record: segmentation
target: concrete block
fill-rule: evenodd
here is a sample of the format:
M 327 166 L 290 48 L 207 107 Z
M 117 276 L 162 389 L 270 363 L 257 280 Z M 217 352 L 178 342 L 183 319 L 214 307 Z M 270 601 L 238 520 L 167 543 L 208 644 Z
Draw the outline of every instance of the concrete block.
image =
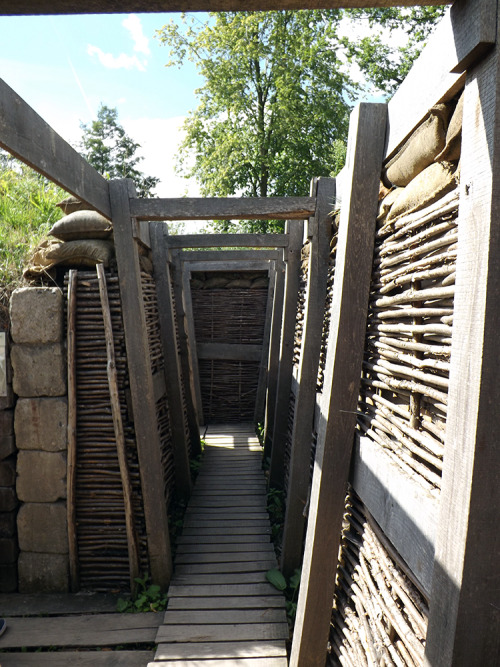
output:
M 17 565 L 16 563 L 8 565 L 2 566 L 0 569 L 0 593 L 12 593 L 17 591 L 18 584 Z
M 69 563 L 68 556 L 60 554 L 53 554 L 21 552 L 18 559 L 19 591 L 22 593 L 45 593 L 68 592 L 69 584 Z
M 57 452 L 28 451 L 23 450 L 18 453 L 17 471 L 18 475 L 16 489 L 19 500 L 25 502 L 36 502 L 49 503 L 66 497 L 66 457 L 63 453 Z
M 16 562 L 19 551 L 16 538 L 14 537 L 8 538 L 0 538 L 0 566 L 12 564 Z
M 10 304 L 11 326 L 11 335 L 14 343 L 40 344 L 61 342 L 63 337 L 63 296 L 61 290 L 57 288 L 39 287 L 24 287 L 13 291 Z
M 0 461 L 1 461 L 15 453 L 16 449 L 14 435 L 0 435 Z
M 12 510 L 8 512 L 0 512 L 0 537 L 13 537 L 16 533 L 16 517 L 17 513 L 16 510 Z
M 4 486 L 6 487 L 15 485 L 16 477 L 16 463 L 14 459 L 15 457 L 9 458 L 0 462 L 0 486 Z
M 11 487 L 0 487 L 0 512 L 8 512 L 12 511 L 16 509 L 18 505 L 18 500 L 16 494 L 15 489 Z
M 20 507 L 17 518 L 19 548 L 23 551 L 64 554 L 68 552 L 68 546 L 66 512 L 66 506 L 64 502 L 58 503 L 25 503 Z
M 67 402 L 65 398 L 20 398 L 17 402 L 15 412 L 15 426 L 16 444 L 18 449 L 52 451 L 64 451 L 67 447 Z
M 20 397 L 61 396 L 66 395 L 66 365 L 63 345 L 58 343 L 45 345 L 13 345 L 11 352 L 11 359 L 14 373 L 13 382 L 14 392 Z

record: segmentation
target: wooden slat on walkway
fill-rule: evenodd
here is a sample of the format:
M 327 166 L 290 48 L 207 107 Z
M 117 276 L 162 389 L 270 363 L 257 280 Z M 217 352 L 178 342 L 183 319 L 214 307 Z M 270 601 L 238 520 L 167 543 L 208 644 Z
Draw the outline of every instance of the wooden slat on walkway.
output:
M 262 451 L 252 425 L 209 426 L 205 437 L 206 445 L 203 463 L 186 513 L 183 533 L 178 541 L 174 575 L 169 591 L 169 605 L 156 637 L 158 649 L 150 667 L 173 667 L 202 665 L 206 667 L 287 667 L 285 642 L 289 634 L 283 595 L 267 582 L 265 572 L 277 566 L 274 550 L 270 541 L 270 526 L 266 508 L 266 485 L 261 467 Z

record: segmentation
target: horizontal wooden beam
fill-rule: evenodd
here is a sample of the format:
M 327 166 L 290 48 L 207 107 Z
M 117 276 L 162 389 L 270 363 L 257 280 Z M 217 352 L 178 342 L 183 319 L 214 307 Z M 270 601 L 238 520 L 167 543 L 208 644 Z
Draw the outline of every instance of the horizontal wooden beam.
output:
M 216 219 L 220 220 L 233 219 L 305 219 L 314 213 L 316 201 L 311 197 L 249 197 L 245 198 L 233 197 L 231 198 L 174 198 L 152 199 L 136 199 L 131 202 L 132 215 L 139 219 L 151 221 L 209 220 Z
M 208 251 L 180 251 L 180 257 L 182 262 L 190 262 L 201 261 L 205 262 L 224 261 L 235 261 L 244 262 L 256 260 L 277 260 L 282 254 L 282 250 L 254 249 L 252 250 L 230 250 L 226 251 L 222 250 Z
M 0 0 L 0 14 L 9 15 L 42 14 L 92 14 L 142 12 L 220 11 L 233 11 L 242 9 L 241 0 L 176 0 L 108 0 L 104 2 L 100 0 L 87 0 L 83 2 L 76 0 L 15 0 Z M 291 0 L 247 0 L 243 6 L 246 11 L 290 9 L 315 9 L 381 7 L 450 4 L 451 0 Z
M 185 265 L 189 271 L 244 271 L 269 271 L 271 263 L 270 260 L 259 261 L 257 260 L 248 260 L 244 262 L 240 260 L 232 260 L 228 261 L 207 261 L 185 262 Z
M 198 343 L 197 348 L 198 358 L 200 359 L 250 361 L 260 361 L 262 354 L 262 345 L 231 344 L 219 343 Z
M 270 248 L 287 247 L 288 243 L 288 235 L 284 234 L 195 234 L 193 235 L 180 235 L 169 237 L 169 248 L 194 248 L 241 247 L 256 248 L 261 247 Z
M 108 182 L 37 114 L 24 100 L 0 78 L 0 146 L 32 168 L 97 210 L 107 218 L 111 218 L 111 213 Z
M 430 594 L 434 562 L 434 549 L 439 509 L 439 494 L 433 496 L 389 458 L 386 452 L 369 438 L 357 436 L 352 465 L 353 475 L 351 482 L 355 490 L 367 508 L 416 577 L 428 598 Z

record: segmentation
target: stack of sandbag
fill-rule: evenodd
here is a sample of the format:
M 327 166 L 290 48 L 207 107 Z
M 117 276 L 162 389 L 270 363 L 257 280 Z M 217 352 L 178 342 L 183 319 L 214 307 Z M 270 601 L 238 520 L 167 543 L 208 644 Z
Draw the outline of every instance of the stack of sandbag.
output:
M 239 272 L 223 271 L 215 271 L 199 272 L 192 272 L 191 285 L 191 289 L 202 289 L 206 290 L 219 289 L 266 289 L 268 285 L 268 279 L 267 272 L 259 271 L 243 271 Z
M 457 186 L 460 174 L 461 135 L 463 111 L 463 92 L 459 99 L 446 104 L 438 104 L 431 109 L 425 118 L 393 156 L 385 163 L 382 175 L 381 192 L 378 221 L 383 224 L 388 224 L 407 214 L 412 213 L 433 204 Z
M 59 221 L 55 223 L 49 232 L 50 239 L 43 241 L 36 249 L 24 273 L 25 278 L 35 278 L 42 274 L 46 274 L 58 266 L 75 268 L 92 267 L 101 262 L 107 268 L 114 256 L 113 231 L 111 222 L 100 214 L 93 210 L 89 210 L 81 201 L 73 197 L 69 197 L 57 204 L 65 214 Z

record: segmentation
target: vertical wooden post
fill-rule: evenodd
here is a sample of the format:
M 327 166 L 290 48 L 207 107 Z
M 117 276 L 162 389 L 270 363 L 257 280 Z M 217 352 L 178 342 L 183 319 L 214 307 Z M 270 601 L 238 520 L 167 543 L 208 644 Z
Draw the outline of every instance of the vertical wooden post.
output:
M 257 389 L 254 416 L 254 423 L 258 423 L 264 419 L 266 396 L 266 389 L 270 380 L 269 371 L 269 364 L 274 317 L 281 319 L 281 313 L 277 312 L 282 304 L 283 284 L 283 277 L 278 267 L 278 261 L 270 262 L 268 293 L 263 340 L 259 371 L 259 377 Z
M 282 473 L 287 429 L 288 408 L 291 389 L 293 364 L 294 338 L 300 277 L 301 250 L 303 241 L 304 227 L 304 221 L 296 221 L 288 224 L 289 244 L 285 251 L 285 266 L 286 270 L 284 299 L 278 376 L 273 423 L 273 428 L 266 431 L 265 455 L 271 454 L 271 470 L 270 477 L 271 487 L 277 481 L 282 483 L 283 477 Z
M 184 384 L 184 389 L 187 411 L 188 425 L 191 443 L 199 442 L 200 434 L 198 418 L 194 401 L 194 391 L 188 353 L 184 308 L 182 300 L 182 271 L 179 250 L 170 250 L 170 262 L 173 267 L 172 292 L 173 296 L 173 304 L 177 318 L 178 330 L 179 357 L 182 380 Z
M 180 366 L 177 348 L 177 340 L 172 300 L 171 282 L 167 262 L 167 239 L 168 229 L 165 223 L 150 223 L 150 236 L 151 240 L 155 282 L 158 302 L 161 338 L 170 421 L 175 470 L 175 482 L 177 494 L 184 498 L 188 498 L 191 490 L 191 476 L 189 462 L 187 435 L 184 420 Z M 192 445 L 196 453 L 200 446 L 195 441 Z
M 194 320 L 194 313 L 192 303 L 192 297 L 190 281 L 191 277 L 191 272 L 184 264 L 182 267 L 182 294 L 183 308 L 184 312 L 188 359 L 194 392 L 193 397 L 195 402 L 199 425 L 204 425 L 204 419 L 200 380 Z
M 342 203 L 337 252 L 337 258 L 324 384 L 322 398 L 303 567 L 290 665 L 297 667 L 323 667 L 325 662 L 346 489 L 356 420 L 356 410 L 363 353 L 373 252 L 378 193 L 385 139 L 387 108 L 385 104 L 364 104 L 355 108 L 351 116 L 346 169 L 348 173 L 346 192 L 342 192 Z
M 468 74 L 466 81 L 463 126 L 457 265 L 448 410 L 442 483 L 425 660 L 426 665 L 469 667 L 499 664 L 500 656 L 500 485 L 497 477 L 500 466 L 500 424 L 498 420 L 500 389 L 498 362 L 500 355 L 500 135 L 498 125 L 500 102 L 500 53 L 497 45 L 496 50 Z
M 264 423 L 264 441 L 266 440 L 268 429 L 272 433 L 275 409 L 279 367 L 280 340 L 283 320 L 284 287 L 285 281 L 285 265 L 283 257 L 285 253 L 284 248 L 281 252 L 281 258 L 275 262 L 276 270 L 276 279 L 271 328 L 268 362 L 268 370 L 267 393 L 265 406 Z
M 109 183 L 115 245 L 121 296 L 124 330 L 130 381 L 130 385 L 142 488 L 151 575 L 153 582 L 163 587 L 167 586 L 171 578 L 172 564 L 162 470 L 160 441 L 158 429 L 145 314 L 140 276 L 139 256 L 134 238 L 129 198 L 135 194 L 132 181 L 124 178 Z
M 281 562 L 281 567 L 285 575 L 289 575 L 300 566 L 305 524 L 304 509 L 306 505 L 310 479 L 310 466 L 319 359 L 321 346 L 327 286 L 331 231 L 331 214 L 334 208 L 335 194 L 335 179 L 323 178 L 317 180 L 317 207 L 313 222 L 309 270 L 298 376 L 298 387 L 296 397 L 290 458 Z

